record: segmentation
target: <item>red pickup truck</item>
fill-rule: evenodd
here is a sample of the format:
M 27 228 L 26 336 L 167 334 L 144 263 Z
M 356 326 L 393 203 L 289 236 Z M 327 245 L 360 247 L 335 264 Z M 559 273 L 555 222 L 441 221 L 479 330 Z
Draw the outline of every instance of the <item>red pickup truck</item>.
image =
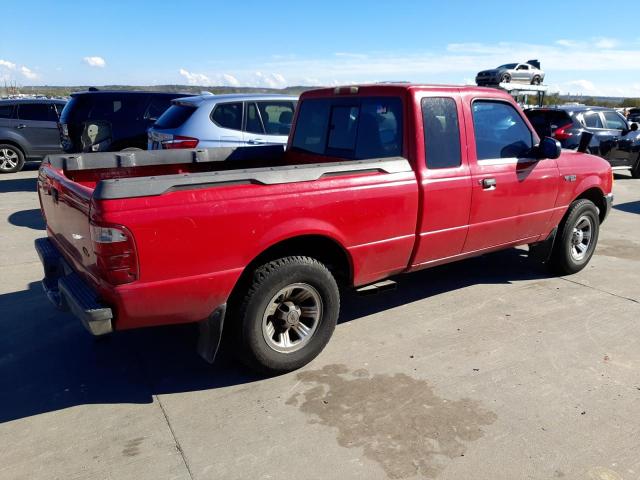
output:
M 519 245 L 527 245 L 556 272 L 567 275 L 585 267 L 594 252 L 600 226 L 611 208 L 612 172 L 604 159 L 574 151 L 562 151 L 555 139 L 540 140 L 512 97 L 491 88 L 387 84 L 320 89 L 302 94 L 286 151 L 272 147 L 236 149 L 103 153 L 49 156 L 39 171 L 38 190 L 48 236 L 35 242 L 45 268 L 44 289 L 57 306 L 70 309 L 95 336 L 131 328 L 191 322 L 201 323 L 199 352 L 212 362 L 223 332 L 237 341 L 237 350 L 248 364 L 271 373 L 297 369 L 319 354 L 332 335 L 339 313 L 341 287 L 374 289 L 391 276 Z

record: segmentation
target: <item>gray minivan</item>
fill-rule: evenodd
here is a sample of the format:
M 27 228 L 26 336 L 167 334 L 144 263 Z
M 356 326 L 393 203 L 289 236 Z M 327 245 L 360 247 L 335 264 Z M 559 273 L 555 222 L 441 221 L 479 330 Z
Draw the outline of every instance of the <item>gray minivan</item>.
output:
M 52 99 L 10 99 L 8 100 L 0 100 L 0 173 L 13 173 L 21 170 L 26 160 L 38 160 L 49 154 L 62 153 L 58 125 L 59 117 L 67 101 Z
M 235 94 L 219 95 L 205 94 L 172 100 L 172 105 L 155 123 L 148 131 L 148 149 L 207 148 L 234 147 L 264 145 L 286 145 L 297 101 L 296 96 L 257 94 Z

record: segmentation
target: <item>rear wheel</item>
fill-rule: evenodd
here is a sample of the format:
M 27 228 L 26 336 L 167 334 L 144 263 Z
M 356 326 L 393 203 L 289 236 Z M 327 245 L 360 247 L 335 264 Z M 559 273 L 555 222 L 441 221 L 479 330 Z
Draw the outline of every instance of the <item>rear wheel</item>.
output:
M 541 84 L 541 80 L 540 76 L 536 76 L 538 75 L 534 76 L 531 82 L 532 85 L 539 85 Z
M 316 357 L 324 348 L 332 335 L 338 318 L 340 298 L 337 284 L 332 274 L 323 264 L 312 258 L 300 256 L 291 256 L 271 261 L 256 269 L 251 286 L 238 309 L 237 322 L 241 352 L 241 360 L 251 367 L 269 374 L 279 374 L 300 368 Z
M 636 179 L 640 178 L 640 155 L 639 155 L 631 169 L 631 174 L 632 178 Z
M 548 265 L 554 272 L 562 275 L 575 273 L 583 269 L 589 262 L 595 250 L 599 234 L 599 217 L 597 208 L 590 200 L 580 199 L 571 204 L 566 216 L 560 226 Z
M 24 156 L 21 150 L 13 145 L 5 144 L 0 144 L 0 173 L 14 173 L 19 171 L 23 168 L 25 161 Z

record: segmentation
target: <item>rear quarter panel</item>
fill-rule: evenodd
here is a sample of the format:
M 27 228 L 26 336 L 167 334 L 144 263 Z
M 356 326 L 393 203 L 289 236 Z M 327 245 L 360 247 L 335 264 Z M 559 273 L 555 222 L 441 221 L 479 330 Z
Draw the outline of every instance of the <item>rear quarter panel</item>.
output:
M 405 270 L 414 244 L 418 197 L 416 175 L 412 171 L 392 174 L 376 173 L 329 177 L 315 181 L 272 185 L 240 185 L 175 191 L 158 196 L 95 202 L 93 212 L 103 221 L 126 226 L 134 234 L 140 266 L 140 280 L 102 293 L 119 309 L 116 329 L 129 328 L 166 323 L 194 322 L 204 319 L 219 305 L 225 302 L 246 265 L 269 247 L 281 241 L 303 235 L 323 235 L 334 240 L 347 250 L 352 266 L 354 284 L 361 285 Z

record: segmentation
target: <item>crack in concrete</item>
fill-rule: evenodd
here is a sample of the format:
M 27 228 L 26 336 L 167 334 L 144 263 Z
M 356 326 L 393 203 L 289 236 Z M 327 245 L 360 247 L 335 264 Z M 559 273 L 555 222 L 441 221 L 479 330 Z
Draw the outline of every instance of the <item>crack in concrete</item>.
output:
M 157 401 L 173 439 L 176 449 L 179 453 L 186 469 L 190 479 L 194 480 L 194 477 L 184 452 L 176 435 L 170 421 L 167 413 L 158 395 L 152 395 Z
M 581 286 L 603 293 L 622 299 L 630 301 L 637 304 L 640 304 L 640 301 L 632 298 L 621 295 L 605 290 L 586 284 L 573 280 L 563 277 L 558 277 L 562 280 Z

